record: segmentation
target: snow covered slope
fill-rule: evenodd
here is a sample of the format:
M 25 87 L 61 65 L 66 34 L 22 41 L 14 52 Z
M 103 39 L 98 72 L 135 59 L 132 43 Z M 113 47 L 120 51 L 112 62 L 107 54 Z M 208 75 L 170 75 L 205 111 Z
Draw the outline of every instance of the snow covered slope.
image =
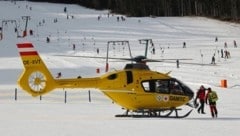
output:
M 97 11 L 88 9 L 75 5 L 56 4 L 46 3 L 35 3 L 24 1 L 14 3 L 9 1 L 0 1 L 0 21 L 3 22 L 3 38 L 0 43 L 0 132 L 6 136 L 25 135 L 23 136 L 42 135 L 56 136 L 77 135 L 172 135 L 209 135 L 213 136 L 226 135 L 238 136 L 240 121 L 239 95 L 240 82 L 240 61 L 240 47 L 234 48 L 233 41 L 240 42 L 240 25 L 201 17 L 160 17 L 154 18 L 146 17 L 142 18 L 126 17 L 121 15 L 111 14 L 108 15 L 108 11 Z M 79 55 L 106 56 L 106 46 L 108 41 L 115 40 L 129 40 L 133 56 L 144 55 L 145 46 L 138 42 L 139 39 L 153 39 L 156 54 L 151 54 L 151 47 L 149 47 L 148 57 L 154 59 L 175 58 L 189 58 L 193 59 L 183 62 L 209 64 L 214 53 L 215 54 L 217 66 L 211 66 L 189 65 L 180 64 L 180 68 L 176 68 L 176 63 L 149 63 L 150 69 L 163 72 L 172 71 L 170 75 L 177 78 L 188 84 L 195 92 L 202 83 L 207 87 L 211 87 L 218 92 L 220 98 L 218 103 L 219 115 L 219 119 L 211 119 L 208 105 L 205 109 L 207 113 L 206 115 L 201 115 L 194 111 L 188 118 L 176 120 L 172 119 L 123 119 L 115 118 L 114 115 L 123 112 L 119 106 L 111 103 L 104 95 L 97 91 L 93 91 L 93 102 L 89 103 L 86 91 L 74 90 L 67 90 L 69 96 L 67 104 L 64 104 L 64 94 L 62 90 L 58 90 L 48 95 L 44 96 L 42 101 L 37 98 L 33 98 L 21 90 L 17 85 L 17 80 L 22 71 L 23 67 L 22 63 L 17 52 L 16 43 L 23 42 L 32 42 L 51 71 L 54 76 L 61 71 L 64 77 L 76 77 L 79 75 L 86 77 L 99 75 L 95 71 L 98 67 L 103 73 L 105 65 L 105 60 L 78 58 L 73 58 L 54 56 L 59 54 L 70 55 Z M 126 46 L 122 45 L 111 46 L 110 57 L 129 57 L 129 53 Z M 23 38 L 17 38 L 17 34 L 14 31 L 16 25 L 12 22 L 16 21 L 20 36 L 22 36 L 26 20 L 22 20 L 22 16 L 29 16 L 28 27 L 28 35 Z M 124 68 L 125 62 L 111 62 L 110 65 L 111 70 Z M 230 59 L 221 58 L 221 49 L 229 51 L 232 54 Z M 228 82 L 228 88 L 221 88 L 219 82 L 225 78 Z M 18 91 L 18 100 L 14 101 L 14 91 L 16 87 Z M 29 35 L 29 29 L 33 30 L 33 36 Z M 50 37 L 50 43 L 46 43 L 46 37 Z M 64 7 L 67 7 L 68 13 L 63 12 Z M 183 42 L 186 42 L 186 48 L 183 48 Z M 225 41 L 229 46 L 224 48 Z M 99 55 L 96 52 L 98 47 L 100 51 Z M 121 21 L 121 17 L 125 17 L 125 21 Z M 73 44 L 77 46 L 73 51 Z M 219 38 L 215 43 L 215 37 Z M 116 17 L 120 17 L 119 22 Z

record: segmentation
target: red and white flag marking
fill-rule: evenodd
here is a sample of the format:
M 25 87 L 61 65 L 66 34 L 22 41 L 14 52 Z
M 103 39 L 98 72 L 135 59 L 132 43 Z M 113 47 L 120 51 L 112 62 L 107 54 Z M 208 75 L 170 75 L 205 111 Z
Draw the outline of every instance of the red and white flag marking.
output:
M 18 49 L 20 56 L 27 56 L 34 55 L 38 55 L 37 51 L 35 50 L 32 44 L 33 43 L 19 43 L 21 44 L 17 44 Z

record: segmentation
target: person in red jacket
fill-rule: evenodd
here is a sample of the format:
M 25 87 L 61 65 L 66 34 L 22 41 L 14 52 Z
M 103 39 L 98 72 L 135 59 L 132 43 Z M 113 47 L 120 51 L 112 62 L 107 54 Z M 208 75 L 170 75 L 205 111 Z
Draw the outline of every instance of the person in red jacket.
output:
M 205 100 L 206 97 L 205 94 L 206 96 L 205 91 L 206 90 L 202 84 L 197 92 L 197 94 L 195 100 L 196 102 L 198 98 L 199 99 L 200 105 L 197 111 L 198 111 L 199 114 L 201 111 L 201 114 L 205 114 L 204 110 Z

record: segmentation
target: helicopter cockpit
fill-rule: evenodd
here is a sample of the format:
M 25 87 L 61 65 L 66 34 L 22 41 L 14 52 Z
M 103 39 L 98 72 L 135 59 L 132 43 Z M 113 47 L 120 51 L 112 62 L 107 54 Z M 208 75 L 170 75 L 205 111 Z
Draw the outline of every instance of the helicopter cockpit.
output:
M 192 90 L 183 83 L 180 81 L 174 78 L 169 78 L 171 79 L 156 79 L 146 80 L 142 82 L 142 86 L 143 86 L 145 92 L 154 93 L 172 94 L 175 95 L 185 95 L 189 96 L 190 99 L 192 99 L 194 94 Z

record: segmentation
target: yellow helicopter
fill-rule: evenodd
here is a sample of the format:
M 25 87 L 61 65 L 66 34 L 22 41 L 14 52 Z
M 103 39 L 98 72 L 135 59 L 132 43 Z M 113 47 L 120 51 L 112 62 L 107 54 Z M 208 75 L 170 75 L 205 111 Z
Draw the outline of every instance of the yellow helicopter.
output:
M 183 115 L 178 115 L 181 106 L 190 105 L 190 101 L 193 99 L 194 93 L 189 87 L 177 79 L 169 76 L 170 72 L 166 73 L 162 73 L 155 71 L 151 71 L 146 63 L 148 61 L 155 61 L 153 60 L 149 60 L 144 56 L 139 56 L 127 60 L 135 61 L 135 63 L 126 64 L 125 69 L 107 72 L 101 76 L 89 78 L 72 78 L 64 79 L 54 78 L 35 49 L 32 43 L 19 43 L 17 46 L 24 66 L 24 70 L 18 80 L 19 86 L 25 91 L 35 97 L 37 96 L 46 94 L 58 88 L 95 88 L 101 91 L 115 103 L 116 103 L 126 110 L 125 114 L 116 115 L 116 117 L 153 117 L 176 118 L 182 118 L 186 117 L 191 113 L 192 109 Z M 171 114 L 175 112 L 175 115 Z

